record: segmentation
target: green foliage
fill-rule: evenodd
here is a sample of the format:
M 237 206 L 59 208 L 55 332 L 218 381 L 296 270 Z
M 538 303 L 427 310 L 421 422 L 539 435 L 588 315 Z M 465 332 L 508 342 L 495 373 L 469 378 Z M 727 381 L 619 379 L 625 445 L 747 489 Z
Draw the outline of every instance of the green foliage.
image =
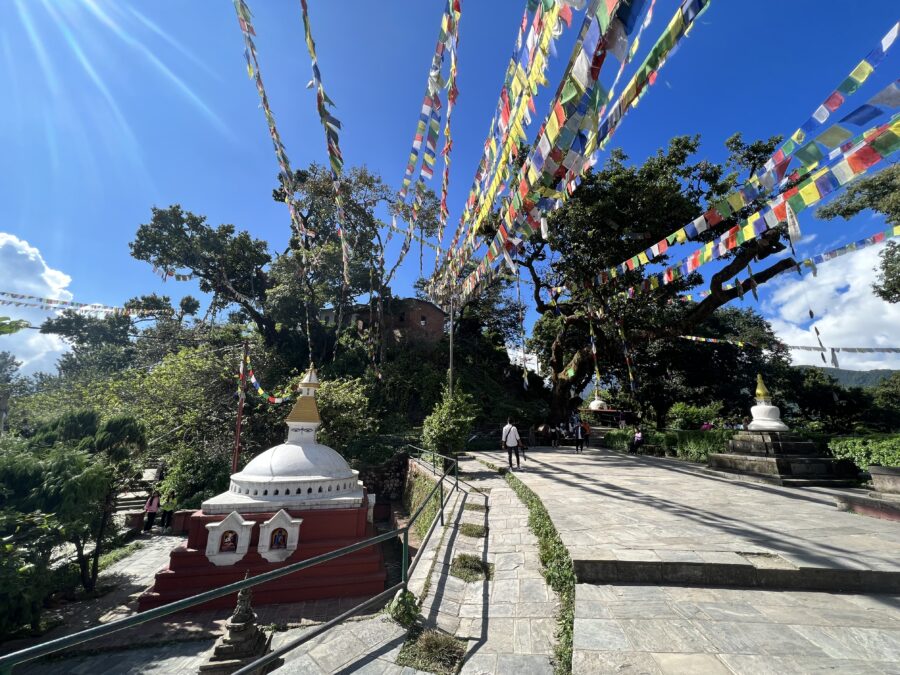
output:
M 457 387 L 451 396 L 449 387 L 445 387 L 440 401 L 430 415 L 425 419 L 423 427 L 423 443 L 426 449 L 445 455 L 452 455 L 463 451 L 465 443 L 471 432 L 476 416 L 476 408 L 470 396 Z
M 415 595 L 408 590 L 400 589 L 395 596 L 385 608 L 385 612 L 393 619 L 406 628 L 410 628 L 415 622 L 418 615 L 418 604 Z
M 705 423 L 712 423 L 718 418 L 722 408 L 722 402 L 713 402 L 706 405 L 698 406 L 683 402 L 676 402 L 669 411 L 668 418 L 672 427 L 685 430 L 698 429 Z
M 9 317 L 0 316 L 0 335 L 7 335 L 16 333 L 24 329 L 28 328 L 30 324 L 24 320 L 14 320 Z
M 450 570 L 450 574 L 467 582 L 471 582 L 483 580 L 491 580 L 493 573 L 493 565 L 482 560 L 481 558 L 473 554 L 463 553 L 455 556 L 451 563 Z
M 123 560 L 144 547 L 144 542 L 140 541 L 134 541 L 123 546 L 116 548 L 101 555 L 99 563 L 100 572 L 107 569 L 116 563 Z
M 677 456 L 682 459 L 695 462 L 706 462 L 710 453 L 717 453 L 726 452 L 728 440 L 734 435 L 734 431 L 713 429 L 706 431 L 677 431 Z
M 604 447 L 620 451 L 627 451 L 634 436 L 634 430 L 627 428 L 623 430 L 614 429 L 607 432 L 604 437 L 603 442 Z M 665 432 L 649 431 L 647 429 L 642 430 L 645 445 L 655 445 L 667 449 L 675 449 L 678 443 L 677 436 L 674 432 Z
M 459 531 L 462 535 L 475 538 L 484 538 L 487 534 L 487 527 L 473 523 L 462 523 L 459 527 Z
M 407 475 L 407 479 L 403 495 L 403 503 L 406 510 L 411 516 L 424 504 L 429 494 L 436 484 L 421 474 L 411 471 Z M 434 519 L 437 515 L 440 503 L 440 489 L 430 499 L 415 522 L 412 526 L 412 531 L 420 541 L 424 539 Z
M 575 588 L 576 582 L 572 560 L 544 505 L 535 493 L 511 473 L 507 473 L 505 477 L 507 482 L 527 508 L 529 513 L 528 524 L 538 541 L 543 576 L 548 584 L 560 597 L 560 605 L 557 616 L 557 642 L 554 649 L 555 657 L 555 670 L 558 675 L 569 675 L 572 671 L 572 657 L 574 622 Z
M 370 396 L 369 389 L 363 380 L 358 378 L 341 379 L 324 381 L 317 392 L 317 402 L 322 422 L 318 435 L 319 441 L 334 448 L 340 452 L 345 453 L 351 444 L 361 438 L 372 435 L 378 430 L 378 421 L 369 406 Z
M 397 665 L 410 667 L 419 671 L 449 675 L 456 673 L 466 652 L 465 642 L 438 630 L 416 627 L 410 631 L 406 642 L 397 657 Z
M 860 469 L 865 470 L 872 465 L 890 467 L 900 467 L 900 435 L 890 435 L 886 436 L 834 438 L 827 444 L 835 458 L 852 460 Z
M 488 510 L 486 505 L 480 502 L 476 501 L 471 502 L 467 501 L 464 506 L 464 510 L 484 513 Z

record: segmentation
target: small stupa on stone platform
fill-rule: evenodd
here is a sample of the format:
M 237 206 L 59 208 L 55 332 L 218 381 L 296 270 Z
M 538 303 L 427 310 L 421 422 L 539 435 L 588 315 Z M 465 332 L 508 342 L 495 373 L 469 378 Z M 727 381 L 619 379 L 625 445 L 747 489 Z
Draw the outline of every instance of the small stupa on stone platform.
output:
M 227 490 L 203 502 L 201 508 L 188 519 L 188 541 L 171 552 L 168 567 L 157 573 L 153 587 L 139 597 L 141 611 L 240 580 L 246 571 L 253 576 L 356 544 L 376 534 L 368 515 L 373 499 L 346 460 L 335 450 L 317 441 L 317 431 L 321 424 L 315 396 L 320 382 L 312 366 L 300 382 L 292 409 L 285 420 L 288 430 L 286 441 L 264 451 L 231 476 Z M 375 544 L 265 583 L 255 588 L 256 604 L 286 603 L 329 598 L 372 596 L 383 591 L 386 574 L 381 547 Z M 208 602 L 199 609 L 232 607 L 233 595 Z
M 732 473 L 742 474 L 782 485 L 834 485 L 842 483 L 852 483 L 853 471 L 852 465 L 828 456 L 816 444 L 799 434 L 790 432 L 788 426 L 781 421 L 779 408 L 772 404 L 772 397 L 761 376 L 757 374 L 756 403 L 751 409 L 753 419 L 746 430 L 738 431 L 728 443 L 728 452 L 709 454 L 708 463 L 710 468 Z
M 207 662 L 200 666 L 199 671 L 200 675 L 229 675 L 250 663 L 260 658 L 271 651 L 272 634 L 267 635 L 256 624 L 257 617 L 251 606 L 252 592 L 248 587 L 238 592 L 235 611 L 225 624 L 226 632 L 216 642 L 212 653 Z M 278 659 L 270 664 L 254 671 L 254 675 L 263 675 L 282 665 L 283 659 Z

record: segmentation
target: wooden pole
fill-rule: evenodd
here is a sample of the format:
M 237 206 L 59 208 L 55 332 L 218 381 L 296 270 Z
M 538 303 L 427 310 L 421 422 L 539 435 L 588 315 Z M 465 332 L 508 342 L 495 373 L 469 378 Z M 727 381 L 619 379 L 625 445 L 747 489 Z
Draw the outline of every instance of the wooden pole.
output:
M 240 443 L 243 411 L 246 392 L 246 368 L 249 349 L 248 341 L 244 341 L 239 373 L 238 405 L 235 432 L 235 441 L 232 459 L 231 474 L 237 473 L 240 453 Z

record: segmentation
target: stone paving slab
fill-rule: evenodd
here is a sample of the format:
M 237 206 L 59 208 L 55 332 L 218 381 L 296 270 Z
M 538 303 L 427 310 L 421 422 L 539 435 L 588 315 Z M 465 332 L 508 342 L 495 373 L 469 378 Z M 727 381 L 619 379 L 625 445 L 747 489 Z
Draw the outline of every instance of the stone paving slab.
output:
M 528 527 L 528 511 L 502 478 L 473 459 L 460 461 L 460 469 L 471 475 L 469 482 L 479 488 L 489 488 L 489 509 L 486 514 L 464 511 L 462 521 L 488 525 L 487 538 L 472 538 L 459 535 L 452 553 L 473 552 L 494 565 L 493 580 L 467 583 L 459 608 L 460 621 L 455 635 L 468 640 L 469 647 L 461 670 L 462 674 L 541 674 L 553 672 L 552 657 L 555 641 L 557 598 L 541 576 L 537 541 Z
M 573 673 L 591 672 L 760 674 L 765 673 L 900 673 L 900 596 L 836 594 L 809 592 L 655 586 L 634 586 L 577 584 Z
M 850 588 L 863 581 L 878 589 L 887 589 L 900 580 L 900 523 L 857 516 L 834 509 L 834 490 L 788 488 L 724 479 L 702 473 L 684 462 L 626 455 L 592 448 L 579 455 L 568 449 L 535 448 L 516 475 L 540 496 L 571 555 L 581 579 L 666 583 L 666 571 L 677 570 L 686 578 L 675 577 L 677 583 L 711 583 L 715 580 L 703 577 L 713 565 L 725 584 L 745 583 L 748 577 L 773 580 L 768 585 L 782 586 L 805 580 L 823 589 Z M 496 464 L 504 459 L 499 452 L 479 453 Z M 622 570 L 646 577 L 628 579 Z

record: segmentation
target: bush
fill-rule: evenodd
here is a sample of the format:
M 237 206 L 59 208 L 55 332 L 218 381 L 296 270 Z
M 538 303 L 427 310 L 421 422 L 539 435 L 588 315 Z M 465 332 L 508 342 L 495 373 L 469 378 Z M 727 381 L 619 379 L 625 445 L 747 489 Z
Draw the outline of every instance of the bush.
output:
M 445 633 L 432 629 L 424 630 L 419 626 L 410 631 L 409 637 L 397 657 L 397 665 L 405 666 L 427 672 L 450 675 L 457 672 L 466 651 L 465 642 Z
M 317 435 L 319 442 L 334 448 L 346 456 L 348 448 L 354 442 L 358 443 L 363 439 L 376 433 L 378 428 L 378 421 L 375 415 L 371 412 L 369 404 L 370 393 L 364 381 L 359 378 L 347 378 L 322 382 L 316 397 L 322 423 Z
M 883 436 L 853 437 L 837 438 L 831 440 L 828 446 L 835 458 L 852 460 L 860 469 L 865 470 L 872 465 L 890 467 L 900 467 L 900 435 L 885 435 Z
M 612 430 L 606 433 L 603 440 L 603 446 L 614 450 L 627 451 L 634 435 L 633 429 L 626 429 L 624 430 Z M 665 432 L 651 431 L 643 430 L 643 436 L 645 445 L 656 445 L 668 449 L 675 449 L 678 443 L 677 436 L 671 432 Z
M 676 449 L 678 458 L 696 462 L 706 462 L 710 453 L 724 452 L 727 448 L 728 441 L 735 433 L 731 430 L 710 430 L 706 431 L 678 431 Z
M 721 410 L 723 406 L 721 402 L 716 402 L 703 406 L 698 406 L 692 405 L 682 402 L 678 402 L 673 405 L 668 414 L 669 425 L 677 429 L 690 430 L 698 429 L 705 423 L 711 423 L 718 418 Z
M 477 411 L 471 397 L 457 389 L 450 395 L 449 388 L 445 387 L 440 401 L 431 414 L 425 419 L 423 427 L 423 442 L 425 449 L 445 455 L 450 455 L 463 451 L 465 444 L 471 433 Z

